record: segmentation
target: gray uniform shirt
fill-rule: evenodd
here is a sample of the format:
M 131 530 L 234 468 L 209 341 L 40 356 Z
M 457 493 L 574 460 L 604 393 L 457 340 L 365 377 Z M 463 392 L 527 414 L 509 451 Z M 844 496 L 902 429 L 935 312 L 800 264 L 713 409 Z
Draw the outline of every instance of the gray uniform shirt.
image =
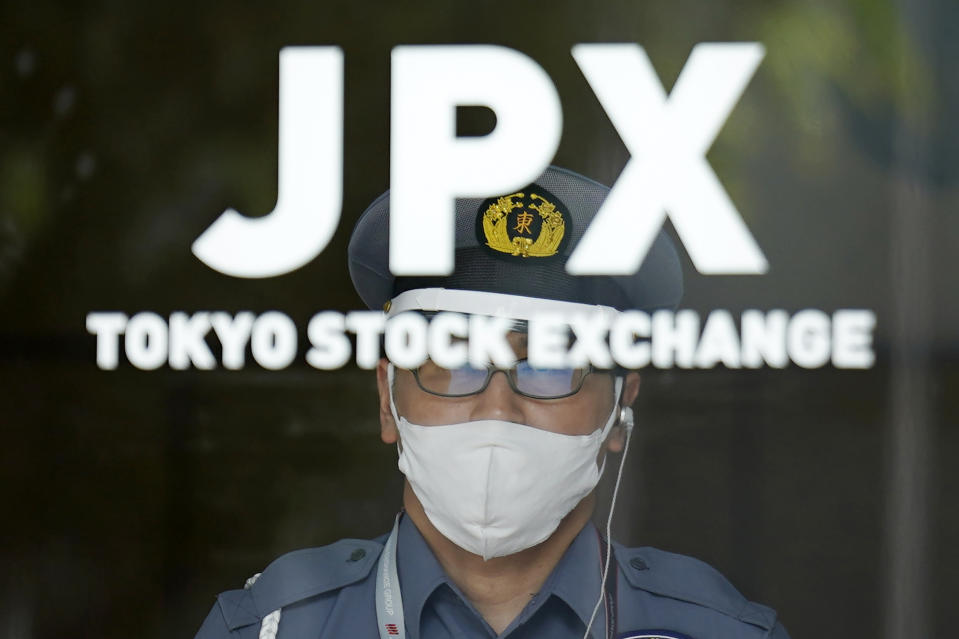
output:
M 197 639 L 257 638 L 263 616 L 282 608 L 278 639 L 378 639 L 375 599 L 375 566 L 383 545 L 380 541 L 344 540 L 325 547 L 295 551 L 276 559 L 250 588 L 222 593 L 197 634 Z M 532 594 L 529 603 L 502 634 L 497 635 L 448 577 L 413 523 L 405 516 L 399 526 L 397 565 L 409 639 L 534 639 L 581 639 L 602 589 L 602 542 L 594 526 L 588 525 L 580 532 L 538 593 Z M 616 637 L 627 638 L 649 636 L 694 639 L 761 638 L 789 639 L 772 609 L 747 601 L 718 572 L 698 560 L 649 548 L 625 548 L 614 543 L 616 578 L 607 591 L 615 598 Z M 605 606 L 601 605 L 590 634 L 596 639 L 607 637 Z

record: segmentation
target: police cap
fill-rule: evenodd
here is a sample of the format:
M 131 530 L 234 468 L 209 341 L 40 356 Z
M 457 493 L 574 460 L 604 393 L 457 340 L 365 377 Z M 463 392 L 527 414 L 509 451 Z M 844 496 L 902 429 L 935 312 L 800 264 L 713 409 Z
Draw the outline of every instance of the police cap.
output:
M 609 192 L 609 188 L 571 171 L 551 166 L 527 188 L 495 198 L 458 198 L 455 207 L 455 269 L 449 276 L 394 276 L 389 269 L 389 191 L 380 196 L 364 212 L 353 231 L 348 250 L 351 277 L 357 292 L 370 309 L 388 308 L 390 300 L 410 291 L 470 291 L 606 307 L 618 310 L 634 309 L 648 311 L 677 307 L 683 291 L 682 271 L 676 249 L 668 236 L 661 230 L 636 274 L 625 276 L 577 276 L 566 273 L 566 262 Z

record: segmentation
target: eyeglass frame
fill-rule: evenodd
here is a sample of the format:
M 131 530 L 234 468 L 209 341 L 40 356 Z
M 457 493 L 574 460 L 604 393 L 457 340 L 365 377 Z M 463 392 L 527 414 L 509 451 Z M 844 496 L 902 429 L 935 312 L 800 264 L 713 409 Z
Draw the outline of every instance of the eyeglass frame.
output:
M 556 396 L 538 396 L 529 394 L 519 390 L 510 372 L 516 370 L 516 366 L 521 362 L 528 361 L 526 357 L 518 360 L 512 367 L 506 369 L 490 365 L 486 367 L 487 375 L 483 385 L 477 390 L 469 393 L 459 394 L 447 394 L 429 390 L 424 386 L 419 377 L 419 367 L 408 369 L 413 375 L 418 387 L 423 391 L 434 396 L 449 398 L 462 398 L 481 394 L 487 389 L 495 373 L 502 372 L 506 376 L 507 382 L 513 392 L 523 397 L 536 400 L 544 401 L 567 398 L 576 394 L 581 390 L 588 376 L 595 372 L 615 373 L 614 369 L 601 369 L 594 366 L 590 363 L 586 367 L 575 389 L 565 394 Z

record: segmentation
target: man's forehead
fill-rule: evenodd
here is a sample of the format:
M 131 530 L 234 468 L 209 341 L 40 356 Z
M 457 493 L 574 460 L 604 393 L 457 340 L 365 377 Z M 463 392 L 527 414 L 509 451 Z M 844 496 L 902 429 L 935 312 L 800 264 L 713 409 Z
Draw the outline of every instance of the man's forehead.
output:
M 529 337 L 528 332 L 522 331 L 509 331 L 506 336 L 508 343 L 513 347 L 514 351 L 522 350 L 524 354 L 528 347 Z
M 515 352 L 521 350 L 524 354 L 528 347 L 529 337 L 527 330 L 510 330 L 505 336 L 507 343 L 513 348 Z M 457 343 L 469 341 L 464 337 L 453 336 L 450 342 Z

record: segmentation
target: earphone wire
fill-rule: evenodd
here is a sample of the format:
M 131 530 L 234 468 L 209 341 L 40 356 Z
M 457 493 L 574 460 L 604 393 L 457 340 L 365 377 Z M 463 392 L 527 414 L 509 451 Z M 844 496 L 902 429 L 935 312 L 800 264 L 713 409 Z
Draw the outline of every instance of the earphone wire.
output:
M 632 430 L 632 425 L 627 425 L 625 445 L 621 459 L 613 492 L 606 528 L 606 553 L 600 589 L 600 593 L 585 631 L 583 639 L 589 639 L 590 631 L 599 609 L 604 600 L 606 582 L 607 582 L 612 552 L 611 525 L 626 458 L 628 453 Z M 607 628 L 607 636 L 611 630 Z

